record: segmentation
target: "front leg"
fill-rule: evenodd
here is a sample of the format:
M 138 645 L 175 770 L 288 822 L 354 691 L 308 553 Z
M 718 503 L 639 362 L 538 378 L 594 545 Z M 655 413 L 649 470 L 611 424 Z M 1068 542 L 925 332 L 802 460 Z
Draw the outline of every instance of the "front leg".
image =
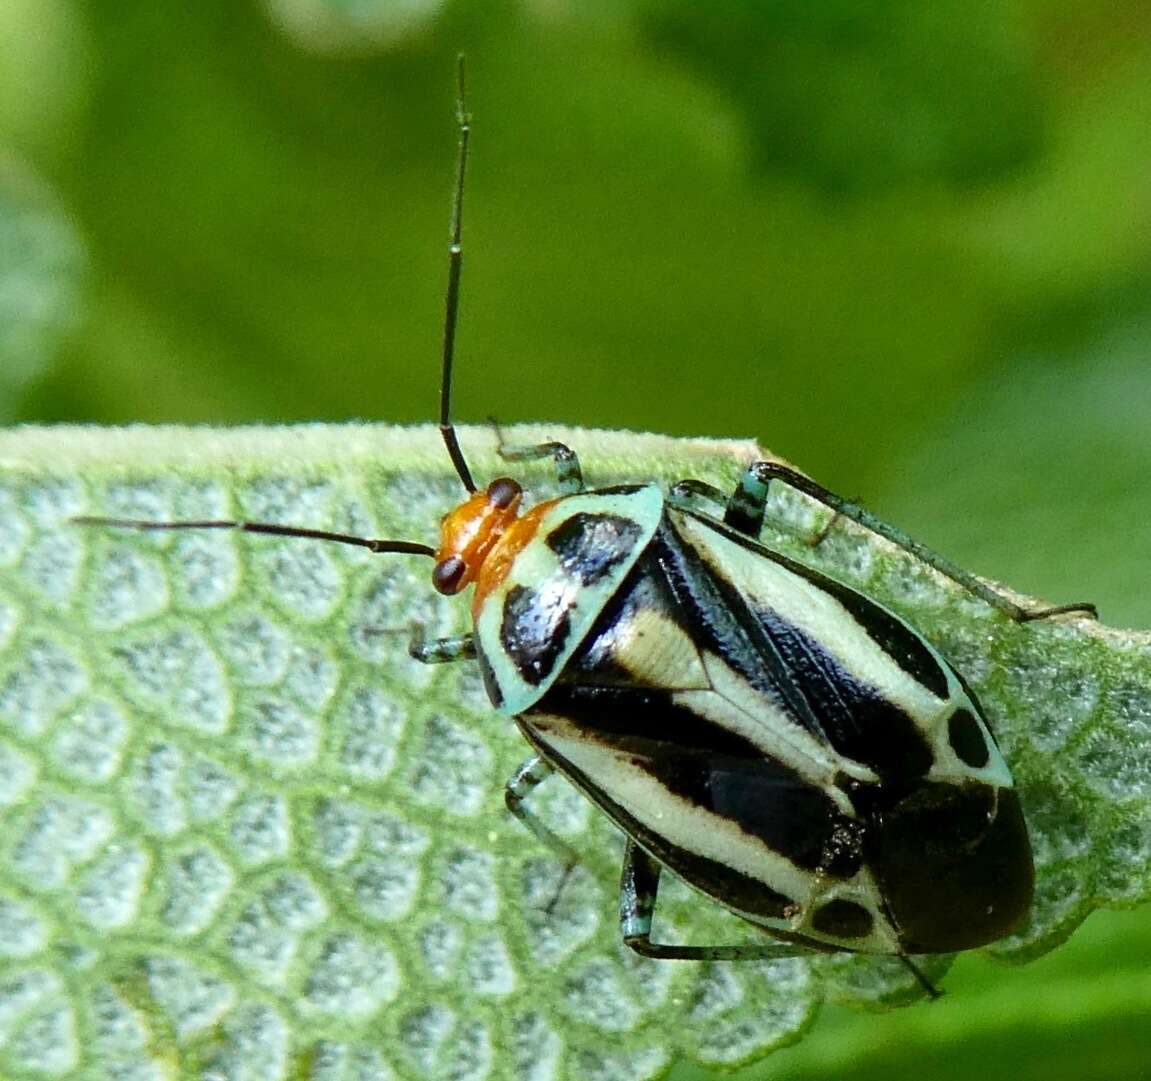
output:
M 504 443 L 501 434 L 497 452 L 505 461 L 516 462 L 536 461 L 549 457 L 553 459 L 557 482 L 562 496 L 578 494 L 584 490 L 582 471 L 577 454 L 564 443 L 553 441 L 535 445 L 509 445 Z
M 451 663 L 456 661 L 476 658 L 476 653 L 473 634 L 469 634 L 433 639 L 426 639 L 421 628 L 414 628 L 409 645 L 409 654 L 414 659 L 425 664 Z

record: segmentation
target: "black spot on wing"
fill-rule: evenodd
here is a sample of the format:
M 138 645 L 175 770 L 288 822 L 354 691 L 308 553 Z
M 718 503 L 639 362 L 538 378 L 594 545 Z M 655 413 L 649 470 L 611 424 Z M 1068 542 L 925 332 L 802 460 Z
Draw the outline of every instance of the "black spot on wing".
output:
M 501 645 L 523 680 L 530 685 L 537 686 L 550 676 L 570 634 L 570 617 L 571 599 L 564 590 L 549 593 L 515 585 L 509 590 L 504 603 L 500 632 Z
M 991 758 L 980 724 L 971 712 L 961 706 L 949 717 L 948 728 L 949 742 L 959 759 L 967 765 L 977 769 L 986 766 Z
M 586 586 L 601 580 L 628 558 L 633 551 L 642 531 L 640 525 L 631 519 L 619 515 L 578 512 L 567 518 L 546 536 L 545 543 L 556 553 L 563 571 Z
M 999 746 L 992 724 L 985 714 L 973 689 L 959 671 L 953 670 L 954 674 L 963 690 L 973 710 L 982 721 L 995 746 Z
M 811 921 L 812 928 L 824 934 L 846 939 L 865 938 L 871 933 L 874 921 L 869 910 L 855 902 L 844 899 L 835 899 L 820 907 L 814 914 Z

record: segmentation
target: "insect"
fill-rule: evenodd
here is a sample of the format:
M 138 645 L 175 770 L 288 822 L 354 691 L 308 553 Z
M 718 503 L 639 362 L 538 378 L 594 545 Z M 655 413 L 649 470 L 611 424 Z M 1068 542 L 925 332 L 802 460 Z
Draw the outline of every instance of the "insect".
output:
M 443 339 L 440 426 L 445 448 L 468 497 L 442 520 L 440 544 L 365 538 L 280 524 L 224 520 L 163 522 L 100 518 L 76 519 L 83 524 L 139 529 L 226 529 L 328 541 L 433 559 L 432 586 L 446 596 L 472 588 L 473 631 L 459 637 L 412 642 L 411 654 L 426 664 L 471 659 L 479 664 L 492 706 L 515 722 L 535 753 L 508 781 L 505 802 L 514 815 L 571 861 L 570 849 L 531 814 L 526 798 L 557 771 L 602 809 L 626 837 L 620 893 L 620 924 L 624 943 L 647 958 L 698 960 L 773 959 L 816 950 L 898 955 L 931 994 L 936 993 L 910 956 L 969 949 L 1002 937 L 1027 916 L 1033 893 L 1032 855 L 1018 794 L 984 712 L 962 677 L 917 630 L 879 602 L 759 542 L 771 486 L 787 485 L 900 546 L 1012 619 L 1022 622 L 1068 613 L 1095 616 L 1089 603 L 1029 610 L 862 509 L 777 462 L 751 462 L 729 496 L 695 480 L 586 489 L 576 452 L 560 442 L 499 448 L 508 461 L 552 460 L 560 495 L 525 510 L 522 485 L 506 475 L 477 486 L 451 422 L 451 385 L 460 292 L 463 198 L 470 134 L 461 60 L 457 104 L 458 142 Z M 652 941 L 659 881 L 665 869 L 772 937 L 759 943 L 679 945 Z

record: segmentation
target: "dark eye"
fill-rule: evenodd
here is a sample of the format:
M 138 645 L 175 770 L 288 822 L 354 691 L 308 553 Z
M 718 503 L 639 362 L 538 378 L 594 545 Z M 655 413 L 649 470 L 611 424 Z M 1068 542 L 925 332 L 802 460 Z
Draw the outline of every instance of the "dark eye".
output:
M 505 509 L 513 503 L 522 493 L 522 488 L 514 479 L 503 477 L 492 481 L 487 488 L 487 494 L 491 505 L 498 509 Z
M 441 594 L 450 595 L 460 590 L 460 584 L 466 570 L 466 565 L 463 559 L 457 556 L 452 556 L 437 563 L 433 571 L 432 578 L 434 588 Z

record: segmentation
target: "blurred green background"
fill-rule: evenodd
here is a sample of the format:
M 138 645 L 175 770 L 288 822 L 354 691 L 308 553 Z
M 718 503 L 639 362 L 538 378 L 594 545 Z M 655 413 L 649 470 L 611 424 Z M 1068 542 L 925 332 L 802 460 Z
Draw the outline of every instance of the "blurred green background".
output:
M 1086 0 L 759 0 L 624 0 L 263 0 L 5 0 L 0 6 L 0 419 L 6 422 L 428 421 L 434 414 L 451 169 L 454 53 L 468 52 L 476 136 L 470 176 L 457 412 L 460 420 L 537 420 L 704 435 L 750 435 L 977 570 L 1054 600 L 1096 599 L 1109 622 L 1147 627 L 1151 615 L 1151 3 Z M 1067 948 L 1023 971 L 963 958 L 941 1004 L 877 1018 L 829 1011 L 806 1042 L 752 1072 L 763 1077 L 1112 1078 L 1151 1078 L 1151 920 L 1139 913 L 1095 917 Z

